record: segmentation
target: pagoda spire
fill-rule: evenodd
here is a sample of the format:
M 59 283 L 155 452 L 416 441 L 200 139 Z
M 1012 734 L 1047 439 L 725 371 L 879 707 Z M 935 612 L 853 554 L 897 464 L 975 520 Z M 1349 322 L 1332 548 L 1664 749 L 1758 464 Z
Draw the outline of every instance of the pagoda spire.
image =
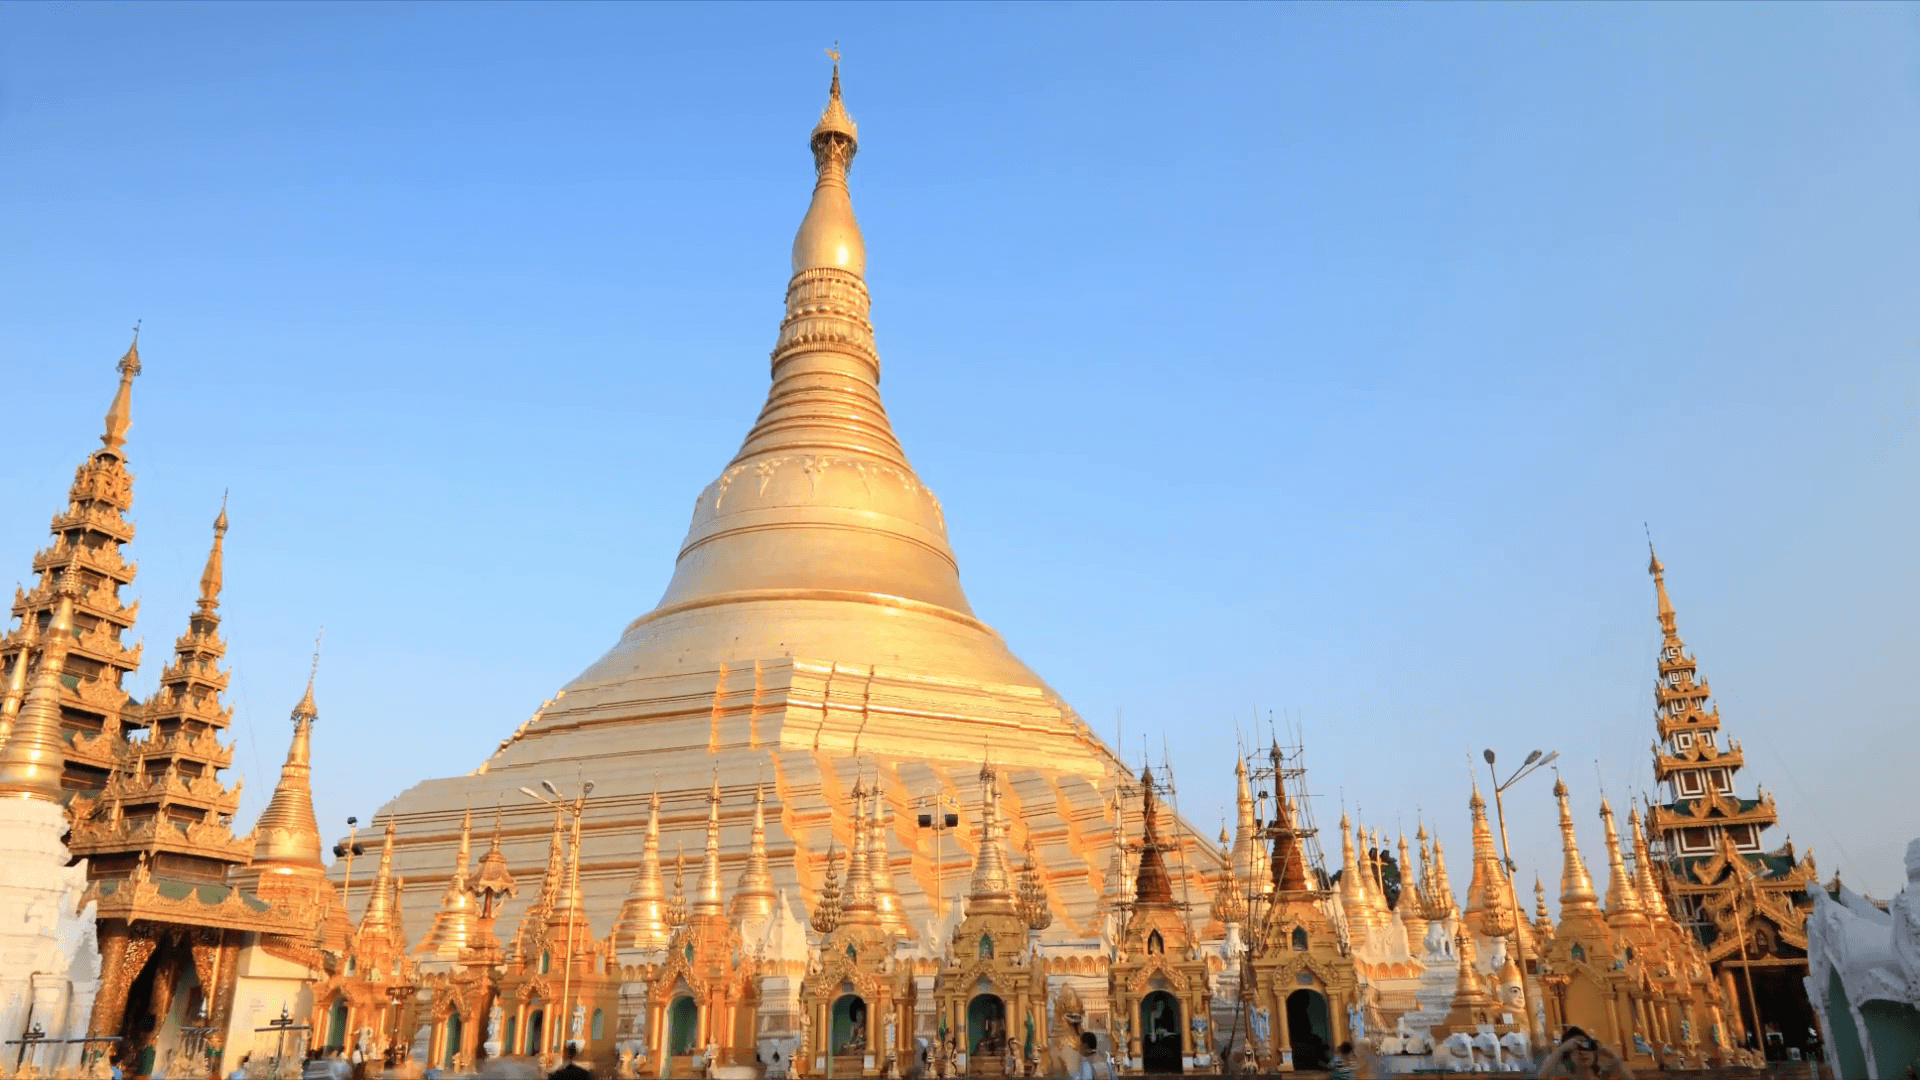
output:
M 136 327 L 129 349 L 118 362 L 117 369 L 121 376 L 117 390 L 105 418 L 105 429 L 100 441 L 106 450 L 117 454 L 124 445 L 126 434 L 131 425 L 130 404 L 132 381 L 143 371 L 138 350 L 138 328 Z
M 228 528 L 228 521 L 226 499 L 223 494 L 222 506 L 214 524 L 214 537 L 200 581 L 198 607 L 201 611 L 210 613 L 217 608 L 223 584 L 223 541 Z
M 666 897 L 660 858 L 660 797 L 657 786 L 650 798 L 648 823 L 639 868 L 617 918 L 614 933 L 617 948 L 649 951 L 665 947 L 670 933 L 666 920 Z
M 1400 885 L 1397 910 L 1400 914 L 1405 931 L 1410 955 L 1417 957 L 1421 955 L 1428 922 L 1425 916 L 1414 871 L 1414 865 L 1408 842 L 1402 825 L 1398 833 L 1398 850 Z
M 1600 808 L 1609 867 L 1609 884 L 1605 909 L 1610 921 L 1618 920 L 1637 921 L 1644 919 L 1644 911 L 1630 874 L 1625 865 L 1610 803 L 1603 793 Z
M 1274 795 L 1275 817 L 1271 852 L 1268 869 L 1269 889 L 1282 894 L 1300 894 L 1316 887 L 1318 882 L 1310 882 L 1306 858 L 1300 832 L 1296 824 L 1291 799 L 1286 790 L 1283 770 L 1279 768 L 1279 754 L 1277 746 L 1273 753 L 1275 790 Z
M 480 860 L 471 884 L 478 904 L 478 909 L 473 936 L 470 940 L 473 959 L 485 967 L 500 963 L 502 955 L 498 939 L 493 929 L 500 904 L 507 898 L 517 895 L 517 884 L 508 867 L 502 848 L 502 808 L 497 803 L 495 823 L 489 849 Z
M 39 625 L 36 619 L 27 619 L 18 630 L 8 636 L 6 644 L 13 649 L 13 661 L 8 671 L 4 690 L 0 692 L 0 748 L 4 745 L 11 732 L 27 692 L 28 674 L 33 650 L 38 642 Z
M 1159 808 L 1150 767 L 1143 767 L 1141 780 L 1143 826 L 1140 857 L 1136 874 L 1135 907 L 1171 907 L 1174 903 L 1171 877 L 1165 864 L 1164 851 L 1168 846 L 1161 840 L 1159 832 Z
M 1437 833 L 1433 837 L 1432 844 L 1434 860 L 1434 884 L 1437 897 L 1445 913 L 1441 918 L 1453 918 L 1459 915 L 1457 898 L 1451 886 L 1445 859 L 1443 845 Z
M 1598 898 L 1589 873 L 1579 850 L 1569 800 L 1569 791 L 1563 779 L 1557 777 L 1553 791 L 1557 801 L 1563 850 L 1563 866 L 1560 897 L 1561 916 L 1564 921 L 1570 911 L 1579 910 L 1589 911 L 1597 910 Z
M 1633 865 L 1635 889 L 1643 912 L 1656 924 L 1671 922 L 1671 915 L 1655 877 L 1649 844 L 1638 807 L 1630 807 L 1629 820 L 1630 841 L 1633 847 Z
M 904 905 L 892 870 L 887 808 L 877 777 L 871 793 L 871 800 L 867 863 L 873 891 L 875 912 L 884 931 L 895 935 L 912 936 L 911 927 L 905 916 Z
M 1342 911 L 1349 923 L 1360 930 L 1359 938 L 1372 928 L 1372 914 L 1363 877 L 1365 872 L 1356 851 L 1356 831 L 1347 814 L 1343 811 L 1340 821 L 1342 841 L 1342 867 L 1340 873 L 1339 893 Z
M 772 916 L 777 899 L 772 880 L 766 846 L 765 803 L 764 785 L 756 784 L 754 799 L 754 812 L 747 863 L 737 882 L 730 903 L 730 914 L 737 921 L 762 920 Z
M 125 743 L 144 769 L 202 778 L 194 784 L 135 789 L 109 781 L 105 794 L 123 802 L 127 817 L 137 822 L 170 822 L 193 829 L 192 852 L 175 854 L 197 861 L 196 873 L 221 879 L 249 864 L 245 838 L 235 839 L 226 824 L 238 812 L 240 785 L 228 789 L 213 779 L 232 759 L 232 749 L 218 740 L 231 724 L 232 710 L 221 702 L 230 675 L 219 668 L 226 649 L 220 633 L 220 597 L 224 538 L 228 524 L 224 502 L 216 519 L 197 604 L 188 616 L 186 630 L 175 640 L 173 660 L 160 672 L 160 685 L 138 712 L 149 734 L 142 744 Z M 143 838 L 126 831 L 99 828 L 91 821 L 77 828 L 72 842 L 75 855 L 100 861 L 102 856 L 126 855 L 144 845 Z M 177 861 L 174 872 L 187 872 Z
M 968 915 L 991 912 L 1012 912 L 1013 886 L 1000 818 L 997 773 L 989 762 L 983 765 L 980 774 L 982 796 L 980 840 L 965 910 Z M 1143 842 L 1141 877 L 1146 877 L 1147 848 Z M 1153 826 L 1149 816 L 1147 828 L 1147 842 L 1154 840 Z M 1136 883 L 1136 897 L 1147 900 Z M 1159 866 L 1157 848 L 1153 856 L 1155 865 Z M 1160 877 L 1164 883 L 1165 873 L 1162 867 Z
M 811 918 L 811 926 L 822 935 L 830 934 L 838 926 L 842 913 L 841 892 L 836 873 L 836 852 L 830 839 L 822 883 Z
M 67 745 L 61 731 L 59 706 L 61 673 L 73 635 L 73 614 L 82 589 L 78 568 L 70 568 L 59 577 L 56 606 L 41 649 L 40 660 L 14 728 L 0 752 L 0 796 L 20 796 L 58 803 L 65 800 L 61 782 Z M 26 663 L 24 650 L 17 663 Z
M 393 857 L 396 819 L 389 814 L 386 826 L 379 865 L 359 927 L 357 936 L 363 940 L 371 936 L 390 937 L 397 931 L 393 901 Z
M 1491 932 L 1484 925 L 1489 917 L 1495 918 L 1514 905 L 1486 812 L 1486 803 L 1475 781 L 1473 785 L 1470 806 L 1472 818 L 1473 870 L 1469 886 L 1465 911 L 1471 923 L 1486 937 L 1505 936 Z
M 722 915 L 725 911 L 721 893 L 720 823 L 719 817 L 721 797 L 717 771 L 712 780 L 708 799 L 709 805 L 704 862 L 690 910 L 695 915 Z
M 313 806 L 310 753 L 311 732 L 318 715 L 313 694 L 318 655 L 316 647 L 315 666 L 302 697 L 291 712 L 293 734 L 279 780 L 256 825 L 252 866 L 281 873 L 323 870 L 322 842 Z
M 471 811 L 469 807 L 463 814 L 453 870 L 430 929 L 415 949 L 416 958 L 425 961 L 455 962 L 476 940 L 477 899 L 469 878 L 471 854 Z
M 665 921 L 670 929 L 678 929 L 686 924 L 688 917 L 688 906 L 685 887 L 685 868 L 684 845 L 677 842 L 676 847 L 675 876 L 672 894 L 666 908 Z
M 133 476 L 127 469 L 123 446 L 130 419 L 131 381 L 141 371 L 136 341 L 119 363 L 120 383 L 108 413 L 102 443 L 76 469 L 65 506 L 49 523 L 53 541 L 34 555 L 31 566 L 38 579 L 31 589 L 16 589 L 11 611 L 23 624 L 37 623 L 44 654 L 48 627 L 59 603 L 60 579 L 72 573 L 80 591 L 73 606 L 87 617 L 74 625 L 86 628 L 86 635 L 70 634 L 59 645 L 62 669 L 70 662 L 83 677 L 70 687 L 55 678 L 56 710 L 68 706 L 97 717 L 99 734 L 68 742 L 62 757 L 88 767 L 81 776 L 108 774 L 119 768 L 127 744 L 119 738 L 123 712 L 138 707 L 121 688 L 122 680 L 139 667 L 141 648 L 122 644 L 123 635 L 133 627 L 139 605 L 121 603 L 119 590 L 133 581 L 136 566 L 122 555 L 122 548 L 134 537 L 134 525 L 125 518 L 132 506 Z M 17 633 L 6 642 L 17 667 L 25 655 L 31 671 L 30 648 Z M 24 684 L 13 715 L 0 708 L 0 728 L 15 723 L 29 692 Z M 130 849 L 116 866 L 131 869 L 135 859 Z M 90 863 L 92 872 L 100 874 L 102 863 Z
M 878 923 L 874 884 L 871 872 L 871 824 L 867 814 L 868 793 L 863 781 L 857 781 L 852 793 L 852 849 L 850 853 L 841 917 L 842 924 Z

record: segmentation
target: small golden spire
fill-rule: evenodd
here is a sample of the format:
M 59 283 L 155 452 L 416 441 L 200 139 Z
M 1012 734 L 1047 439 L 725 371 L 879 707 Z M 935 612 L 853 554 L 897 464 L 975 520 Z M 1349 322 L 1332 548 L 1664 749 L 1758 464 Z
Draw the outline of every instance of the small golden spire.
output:
M 57 583 L 58 602 L 41 649 L 40 660 L 10 735 L 0 750 L 0 795 L 30 798 L 59 803 L 65 801 L 62 785 L 67 746 L 60 724 L 61 678 L 66 657 L 74 641 L 73 612 L 82 590 L 78 567 L 68 566 Z
M 107 450 L 117 453 L 124 444 L 126 433 L 130 427 L 130 397 L 132 380 L 143 371 L 138 351 L 139 323 L 135 325 L 132 344 L 116 365 L 121 377 L 117 391 L 105 419 L 105 431 L 102 437 L 102 443 Z
M 481 858 L 473 880 L 473 887 L 480 900 L 482 917 L 491 920 L 494 914 L 496 903 L 502 898 L 517 895 L 517 885 L 508 867 L 502 848 L 502 809 L 497 803 L 495 824 L 489 849 Z
M 223 586 L 223 540 L 228 528 L 227 501 L 224 493 L 221 510 L 214 524 L 214 538 L 200 582 L 199 606 L 202 612 L 211 612 L 218 604 L 219 596 Z
M 1554 792 L 1558 806 L 1563 849 L 1563 868 L 1560 901 L 1562 920 L 1573 910 L 1591 911 L 1597 909 L 1597 895 L 1578 846 L 1569 800 L 1569 791 L 1563 779 L 1556 777 Z
M 996 771 L 988 764 L 983 766 L 980 776 L 982 792 L 980 838 L 966 909 L 967 914 L 992 911 L 1012 913 L 1013 888 L 999 810 L 999 796 Z M 1140 875 L 1145 876 L 1149 850 L 1155 866 L 1160 866 L 1157 847 L 1150 847 L 1156 840 L 1153 824 L 1149 815 L 1142 851 Z M 1152 805 L 1150 792 L 1146 806 L 1150 816 Z M 1140 897 L 1137 877 L 1134 896 Z M 1160 876 L 1163 881 L 1166 875 L 1162 868 Z
M 1671 918 L 1655 878 L 1650 848 L 1638 807 L 1632 807 L 1629 816 L 1630 835 L 1634 853 L 1634 872 L 1636 889 L 1642 908 L 1650 918 L 1657 922 Z
M 255 827 L 254 866 L 265 868 L 301 868 L 317 870 L 323 867 L 322 844 L 312 799 L 310 751 L 311 729 L 319 714 L 312 698 L 318 651 L 316 642 L 315 662 L 303 697 L 291 712 L 294 732 L 278 783 Z
M 666 909 L 665 920 L 669 928 L 677 928 L 684 926 L 688 918 L 688 907 L 684 884 L 685 859 L 683 845 L 677 842 L 676 849 L 675 876 L 673 892 Z
M 1603 793 L 1600 808 L 1610 876 L 1605 912 L 1611 917 L 1637 918 L 1643 915 L 1637 891 L 1625 866 L 1621 847 L 1615 826 L 1614 815 L 1608 800 Z
M 376 936 L 391 937 L 397 933 L 398 926 L 394 910 L 393 863 L 396 818 L 390 814 L 386 826 L 379 865 L 358 930 L 358 936 L 364 938 L 371 934 Z
M 1648 572 L 1653 578 L 1656 586 L 1658 619 L 1663 631 L 1663 635 L 1669 643 L 1678 643 L 1677 624 L 1677 617 L 1669 596 L 1664 579 L 1664 567 L 1649 541 L 1650 562 Z
M 21 628 L 12 636 L 16 648 L 13 664 L 9 672 L 5 690 L 0 693 L 0 748 L 4 745 L 11 732 L 27 691 L 27 676 L 33 649 L 38 640 L 38 620 L 31 612 L 23 620 Z
M 731 903 L 731 915 L 737 919 L 763 919 L 772 914 L 775 897 L 766 848 L 765 811 L 764 786 L 756 784 L 754 813 L 747 864 L 738 880 Z
M 719 816 L 721 793 L 716 769 L 710 786 L 705 855 L 701 874 L 696 887 L 696 895 L 691 906 L 692 913 L 699 915 L 721 915 L 725 910 L 721 894 L 720 827 Z
M 891 934 L 911 936 L 912 932 L 892 869 L 885 801 L 877 779 L 871 793 L 872 799 L 868 846 L 868 873 L 872 883 L 875 911 L 882 928 Z
M 616 947 L 643 950 L 652 950 L 664 947 L 670 934 L 666 916 L 666 896 L 660 861 L 660 798 L 657 785 L 650 798 L 648 822 L 639 868 L 616 921 L 615 934 Z
M 835 867 L 836 851 L 830 839 L 823 880 L 811 918 L 811 924 L 816 931 L 823 935 L 831 933 L 838 925 L 841 913 L 840 891 Z
M 475 892 L 469 882 L 469 868 L 471 852 L 471 807 L 464 812 L 453 870 L 430 929 L 413 951 L 420 960 L 455 961 L 469 945 L 477 944 L 477 902 Z

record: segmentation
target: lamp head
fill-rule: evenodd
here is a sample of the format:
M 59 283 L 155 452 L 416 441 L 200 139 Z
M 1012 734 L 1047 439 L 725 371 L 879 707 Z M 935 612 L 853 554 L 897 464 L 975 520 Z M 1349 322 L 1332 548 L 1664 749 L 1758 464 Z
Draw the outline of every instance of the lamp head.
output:
M 357 825 L 357 817 L 353 816 L 348 816 L 347 821 L 350 827 Z
M 549 780 L 542 780 L 540 783 L 541 787 L 551 795 L 558 797 L 559 793 L 556 787 Z
M 587 794 L 591 794 L 595 787 L 595 784 L 591 781 L 586 781 L 583 786 L 583 796 Z
M 1483 759 L 1490 765 L 1494 764 L 1496 759 L 1495 752 L 1490 748 L 1483 751 Z
M 1542 757 L 1543 751 L 1536 749 L 1529 754 L 1525 760 L 1524 764 L 1532 765 Z

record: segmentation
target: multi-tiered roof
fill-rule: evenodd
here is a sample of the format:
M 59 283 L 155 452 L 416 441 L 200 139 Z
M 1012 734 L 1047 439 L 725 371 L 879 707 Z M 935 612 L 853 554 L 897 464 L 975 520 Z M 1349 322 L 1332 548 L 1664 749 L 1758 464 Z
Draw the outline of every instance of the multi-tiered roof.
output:
M 1769 851 L 1762 834 L 1779 820 L 1773 798 L 1759 789 L 1749 798 L 1738 794 L 1736 775 L 1745 762 L 1739 742 L 1722 742 L 1720 710 L 1711 701 L 1711 690 L 1677 631 L 1677 617 L 1664 581 L 1664 566 L 1655 554 L 1648 568 L 1654 580 L 1662 635 L 1654 697 L 1657 740 L 1654 746 L 1654 776 L 1664 787 L 1665 800 L 1650 807 L 1646 827 L 1664 859 L 1661 885 L 1672 889 L 1680 917 L 1695 925 L 1713 960 L 1723 959 L 1737 934 L 1723 936 L 1712 915 L 1737 878 L 1758 880 L 1760 891 L 1775 894 L 1770 905 L 1784 924 L 1774 928 L 1794 948 L 1804 948 L 1804 917 L 1793 910 L 1794 898 L 1815 875 L 1811 855 L 1797 859 L 1790 843 Z

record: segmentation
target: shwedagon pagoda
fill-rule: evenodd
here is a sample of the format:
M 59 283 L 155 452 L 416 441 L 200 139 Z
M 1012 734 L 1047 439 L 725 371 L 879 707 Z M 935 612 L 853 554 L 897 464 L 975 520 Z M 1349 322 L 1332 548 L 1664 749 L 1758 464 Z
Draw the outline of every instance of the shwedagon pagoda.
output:
M 421 780 L 339 845 L 324 839 L 313 812 L 310 746 L 327 735 L 314 684 L 292 709 L 285 760 L 266 811 L 239 833 L 220 609 L 227 510 L 216 519 L 198 597 L 147 701 L 120 688 L 147 658 L 122 640 L 135 623 L 129 442 L 139 344 L 125 353 L 98 448 L 81 462 L 0 648 L 0 1034 L 0 1076 L 185 1077 L 290 1077 L 339 1054 L 396 1075 L 505 1075 L 509 1065 L 551 1070 L 569 1046 L 605 1077 L 1076 1076 L 1089 1041 L 1118 1074 L 1318 1071 L 1348 1041 L 1385 1072 L 1531 1070 L 1570 1024 L 1585 1029 L 1638 1072 L 1823 1061 L 1839 1076 L 1885 1075 L 1920 1051 L 1920 851 L 1909 854 L 1909 887 L 1886 906 L 1819 879 L 1812 857 L 1769 844 L 1779 813 L 1772 796 L 1742 788 L 1743 759 L 1680 632 L 1662 562 L 1651 558 L 1653 614 L 1663 636 L 1650 704 L 1659 800 L 1600 812 L 1601 846 L 1580 846 L 1565 780 L 1515 813 L 1557 814 L 1565 855 L 1558 882 L 1523 881 L 1506 859 L 1479 788 L 1460 792 L 1473 848 L 1448 854 L 1424 829 L 1393 835 L 1344 817 L 1323 833 L 1305 805 L 1311 756 L 1278 741 L 1218 760 L 1237 782 L 1237 822 L 1215 842 L 1172 813 L 1166 775 L 1124 761 L 969 607 L 939 501 L 917 477 L 883 407 L 862 240 L 848 184 L 859 141 L 835 69 L 826 109 L 808 139 L 818 179 L 797 233 L 765 405 L 735 456 L 699 495 L 666 595 L 468 775 Z M 561 761 L 575 789 L 540 786 Z

